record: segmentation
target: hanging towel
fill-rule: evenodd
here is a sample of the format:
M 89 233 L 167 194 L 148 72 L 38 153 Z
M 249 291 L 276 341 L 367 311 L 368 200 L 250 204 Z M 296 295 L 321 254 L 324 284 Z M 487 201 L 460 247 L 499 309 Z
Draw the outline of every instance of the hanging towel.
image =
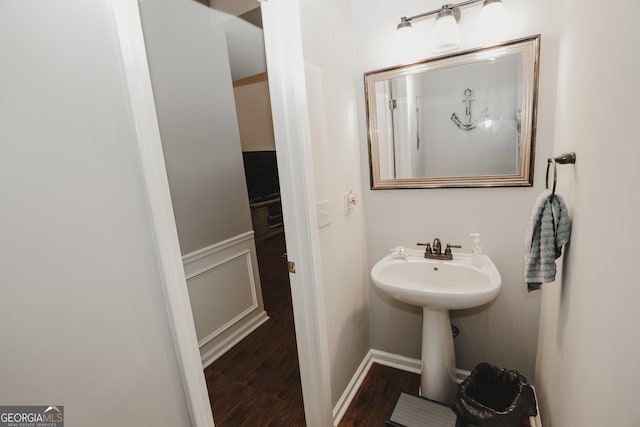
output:
M 539 289 L 543 283 L 554 282 L 556 274 L 556 267 L 555 260 L 562 254 L 562 246 L 569 242 L 571 230 L 571 226 L 566 205 L 560 196 L 552 194 L 549 190 L 544 190 L 536 201 L 532 212 L 525 240 L 525 280 L 529 292 Z

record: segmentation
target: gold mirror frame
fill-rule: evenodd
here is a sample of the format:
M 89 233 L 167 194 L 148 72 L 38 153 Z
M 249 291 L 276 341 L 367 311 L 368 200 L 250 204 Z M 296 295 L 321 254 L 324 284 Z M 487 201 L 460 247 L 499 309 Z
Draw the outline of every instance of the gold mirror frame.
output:
M 533 169 L 535 149 L 535 135 L 540 47 L 540 34 L 489 46 L 441 56 L 411 64 L 392 67 L 368 72 L 364 74 L 368 137 L 370 176 L 372 189 L 418 188 L 473 187 L 508 187 L 533 185 Z M 519 158 L 518 173 L 489 175 L 396 178 L 385 178 L 381 176 L 378 106 L 376 100 L 380 94 L 376 93 L 376 83 L 388 81 L 401 77 L 411 76 L 452 67 L 490 61 L 513 55 L 522 55 L 521 102 L 519 109 L 522 114 L 519 123 Z

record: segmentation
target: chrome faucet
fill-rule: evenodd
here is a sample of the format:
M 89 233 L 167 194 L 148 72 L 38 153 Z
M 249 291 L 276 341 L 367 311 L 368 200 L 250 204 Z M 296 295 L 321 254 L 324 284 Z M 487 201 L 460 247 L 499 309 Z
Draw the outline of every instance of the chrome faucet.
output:
M 433 242 L 432 249 L 432 251 L 433 255 L 437 255 L 438 256 L 442 255 L 441 246 L 441 242 L 439 238 L 435 238 Z
M 461 246 L 459 245 L 446 244 L 446 247 L 444 253 L 442 251 L 442 246 L 440 238 L 435 238 L 432 246 L 430 242 L 424 243 L 417 243 L 418 246 L 425 246 L 424 258 L 430 259 L 443 260 L 453 260 L 453 256 L 451 248 L 461 248 Z

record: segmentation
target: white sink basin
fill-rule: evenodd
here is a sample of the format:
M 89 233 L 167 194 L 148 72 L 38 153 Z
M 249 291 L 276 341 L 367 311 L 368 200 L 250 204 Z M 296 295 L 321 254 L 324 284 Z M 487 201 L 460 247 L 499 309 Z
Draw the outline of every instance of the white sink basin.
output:
M 409 255 L 405 258 L 400 259 L 387 256 L 375 264 L 371 271 L 371 276 L 376 286 L 389 296 L 403 302 L 423 307 L 422 351 L 421 364 L 422 366 L 420 395 L 450 405 L 457 387 L 454 346 L 450 323 L 449 310 L 476 307 L 492 301 L 499 293 L 501 286 L 501 277 L 495 265 L 489 257 L 484 254 L 482 267 L 476 267 L 472 265 L 470 254 L 454 254 L 454 260 L 448 261 L 425 259 L 422 251 L 408 251 Z
M 410 255 L 404 259 L 382 258 L 372 269 L 371 276 L 375 284 L 388 295 L 398 300 L 409 304 L 437 309 L 460 309 L 469 308 L 485 304 L 491 301 L 498 295 L 501 285 L 501 277 L 496 267 L 488 256 L 483 255 L 484 262 L 482 267 L 473 267 L 470 254 L 455 254 L 453 261 L 445 261 L 425 259 L 421 251 L 412 251 Z

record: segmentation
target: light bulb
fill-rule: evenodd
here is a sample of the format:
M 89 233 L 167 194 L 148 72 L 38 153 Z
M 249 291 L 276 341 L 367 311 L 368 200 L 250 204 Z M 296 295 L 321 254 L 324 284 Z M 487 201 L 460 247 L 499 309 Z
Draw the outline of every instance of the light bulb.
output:
M 502 36 L 504 32 L 506 24 L 506 13 L 502 1 L 489 1 L 491 2 L 485 1 L 480 13 L 478 24 L 481 37 L 484 41 L 498 41 Z
M 433 50 L 436 52 L 446 52 L 454 50 L 459 47 L 461 42 L 460 33 L 456 19 L 452 13 L 447 13 L 449 14 L 438 15 L 435 24 L 433 34 Z

